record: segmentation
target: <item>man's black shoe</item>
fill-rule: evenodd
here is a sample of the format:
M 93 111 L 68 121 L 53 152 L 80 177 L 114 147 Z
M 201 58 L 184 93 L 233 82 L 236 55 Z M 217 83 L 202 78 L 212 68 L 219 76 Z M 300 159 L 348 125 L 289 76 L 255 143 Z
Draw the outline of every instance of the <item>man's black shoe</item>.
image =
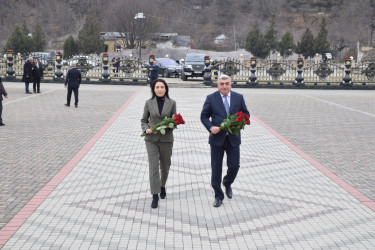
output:
M 165 199 L 166 195 L 166 191 L 164 187 L 161 187 L 161 191 L 160 196 L 161 199 Z
M 233 194 L 232 193 L 232 188 L 229 186 L 224 188 L 226 188 L 226 191 L 225 192 L 228 198 L 231 199 Z
M 67 107 L 69 107 L 71 106 L 67 104 L 63 104 Z
M 75 108 L 78 108 L 78 105 L 75 105 Z
M 220 207 L 222 203 L 222 200 L 218 199 L 215 199 L 214 203 L 213 204 L 214 207 Z
M 26 92 L 26 94 L 33 94 L 30 92 Z
M 5 124 L 4 123 L 0 123 L 0 126 L 5 126 Z
M 153 208 L 157 208 L 158 207 L 158 203 L 159 199 L 158 194 L 155 194 L 154 193 L 152 202 L 151 207 Z

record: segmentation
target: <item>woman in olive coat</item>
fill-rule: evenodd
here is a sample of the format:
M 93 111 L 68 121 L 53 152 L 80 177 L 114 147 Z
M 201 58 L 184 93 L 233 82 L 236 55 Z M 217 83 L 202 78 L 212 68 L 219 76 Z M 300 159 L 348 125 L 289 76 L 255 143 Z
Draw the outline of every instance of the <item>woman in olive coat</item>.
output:
M 152 84 L 152 95 L 151 99 L 147 100 L 144 107 L 144 112 L 141 121 L 142 132 L 146 133 L 145 140 L 149 164 L 149 176 L 151 193 L 153 197 L 151 208 L 157 208 L 159 199 L 158 195 L 160 192 L 160 198 L 163 199 L 166 197 L 166 191 L 165 187 L 168 176 L 171 163 L 172 150 L 173 146 L 173 129 L 167 129 L 165 135 L 158 133 L 153 135 L 153 131 L 149 128 L 155 127 L 157 123 L 161 122 L 163 118 L 167 117 L 169 118 L 176 114 L 176 102 L 169 98 L 168 87 L 167 83 L 162 79 L 155 79 Z

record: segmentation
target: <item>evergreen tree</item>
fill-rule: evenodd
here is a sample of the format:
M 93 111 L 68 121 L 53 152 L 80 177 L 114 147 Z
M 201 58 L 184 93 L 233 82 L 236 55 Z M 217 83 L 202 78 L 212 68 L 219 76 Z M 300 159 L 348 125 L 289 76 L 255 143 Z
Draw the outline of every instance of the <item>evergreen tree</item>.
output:
M 330 44 L 328 41 L 328 33 L 326 20 L 327 19 L 323 18 L 321 20 L 319 31 L 315 41 L 315 52 L 323 55 L 326 53 L 331 51 L 330 48 Z
M 100 34 L 100 30 L 98 21 L 95 18 L 92 14 L 90 14 L 85 18 L 85 22 L 81 31 L 79 31 L 78 39 L 78 43 L 80 48 L 80 52 L 84 54 L 90 54 L 92 53 L 99 54 L 104 51 L 104 41 L 101 39 Z
M 5 52 L 8 49 L 12 49 L 15 53 L 19 53 L 23 55 L 27 55 L 31 50 L 31 43 L 30 43 L 27 35 L 19 24 L 18 23 L 8 39 L 6 44 L 4 48 Z
M 79 53 L 79 47 L 77 43 L 74 39 L 72 35 L 71 35 L 65 40 L 64 45 L 64 58 L 67 59 L 68 59 L 75 55 Z
M 283 35 L 280 42 L 279 43 L 279 49 L 281 56 L 285 58 L 292 55 L 294 50 L 295 45 L 294 44 L 293 34 L 289 31 L 288 31 L 283 34 Z
M 315 55 L 314 38 L 314 37 L 312 33 L 308 27 L 303 34 L 300 40 L 297 45 L 296 50 L 297 53 L 303 55 L 303 56 L 306 60 L 308 57 L 312 57 Z
M 264 58 L 268 56 L 269 52 L 267 48 L 265 39 L 263 34 L 262 34 L 258 25 L 258 23 L 255 23 L 254 25 L 247 35 L 245 45 L 245 49 L 253 55 L 260 58 Z
M 32 37 L 33 51 L 38 51 L 40 52 L 44 51 L 44 50 L 46 46 L 46 42 L 44 33 L 38 21 L 37 23 L 34 27 L 34 29 Z
M 269 27 L 266 33 L 265 38 L 266 43 L 268 51 L 274 53 L 278 50 L 277 33 L 277 32 L 275 29 L 276 24 L 275 20 L 275 16 L 273 15 L 269 21 Z

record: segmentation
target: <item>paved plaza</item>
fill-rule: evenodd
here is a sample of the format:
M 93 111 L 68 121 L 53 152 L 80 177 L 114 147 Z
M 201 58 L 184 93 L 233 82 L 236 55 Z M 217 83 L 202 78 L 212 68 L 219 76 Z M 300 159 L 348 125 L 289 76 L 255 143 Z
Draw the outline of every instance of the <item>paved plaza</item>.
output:
M 222 207 L 213 208 L 214 195 L 210 183 L 210 149 L 208 143 L 208 133 L 200 122 L 200 112 L 206 96 L 217 89 L 211 88 L 177 88 L 178 84 L 171 85 L 169 96 L 177 102 L 177 110 L 187 122 L 174 132 L 175 138 L 170 175 L 166 186 L 167 196 L 155 210 L 150 207 L 152 198 L 149 188 L 147 155 L 140 124 L 144 103 L 151 96 L 149 86 L 81 85 L 79 108 L 65 107 L 66 91 L 61 83 L 41 84 L 41 94 L 25 95 L 23 83 L 4 82 L 9 98 L 4 101 L 3 119 L 6 126 L 0 128 L 0 249 L 375 249 L 375 243 L 375 125 L 375 90 L 233 89 L 244 95 L 251 117 L 251 125 L 242 130 L 241 167 L 233 188 L 233 199 L 224 199 Z

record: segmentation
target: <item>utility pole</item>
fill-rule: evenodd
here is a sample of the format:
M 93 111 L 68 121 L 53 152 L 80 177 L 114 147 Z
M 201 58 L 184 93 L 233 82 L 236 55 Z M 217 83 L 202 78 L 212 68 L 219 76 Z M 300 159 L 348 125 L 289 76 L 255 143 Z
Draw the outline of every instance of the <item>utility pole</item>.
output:
M 141 51 L 142 43 L 142 19 L 146 18 L 145 17 L 143 13 L 137 13 L 134 19 L 139 19 L 140 21 L 139 42 L 139 59 L 140 63 L 142 59 Z
M 234 43 L 235 47 L 234 48 L 236 52 L 237 50 L 236 41 L 236 37 L 235 26 L 233 26 L 234 38 Z
M 371 32 L 370 35 L 371 33 L 370 38 L 370 47 L 372 47 L 373 33 L 373 29 L 375 25 L 374 21 L 374 17 L 373 19 L 372 17 L 370 25 Z

